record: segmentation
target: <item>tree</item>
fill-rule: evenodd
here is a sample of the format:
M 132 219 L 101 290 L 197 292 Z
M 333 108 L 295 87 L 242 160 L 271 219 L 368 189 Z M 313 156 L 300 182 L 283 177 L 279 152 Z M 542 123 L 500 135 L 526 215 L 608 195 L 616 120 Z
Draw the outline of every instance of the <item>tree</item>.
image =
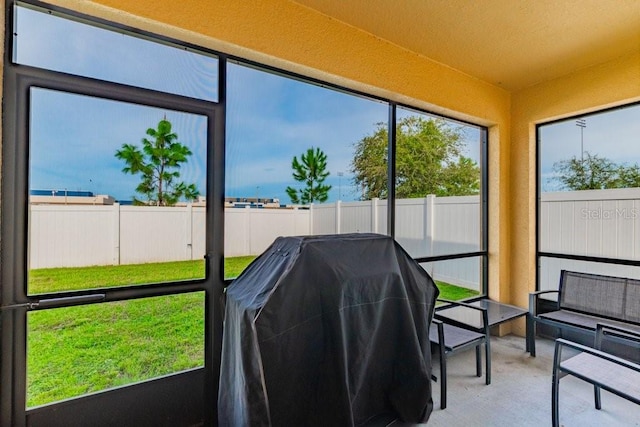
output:
M 637 164 L 630 165 L 622 164 L 618 164 L 606 158 L 588 152 L 584 152 L 584 158 L 579 159 L 575 156 L 567 160 L 563 160 L 553 164 L 553 171 L 555 175 L 552 180 L 558 181 L 562 189 L 573 191 L 580 190 L 640 187 L 640 166 Z
M 165 117 L 157 124 L 157 129 L 150 128 L 145 132 L 150 138 L 142 138 L 142 151 L 138 146 L 131 144 L 125 144 L 115 153 L 115 157 L 124 161 L 126 166 L 121 170 L 125 173 L 133 175 L 141 175 L 141 182 L 136 188 L 136 192 L 144 196 L 146 201 L 134 198 L 134 204 L 147 204 L 161 206 L 169 206 L 173 205 L 182 198 L 189 200 L 195 200 L 199 196 L 199 192 L 195 184 L 187 184 L 179 180 L 180 174 L 178 169 L 187 162 L 192 153 L 187 147 L 178 141 L 178 135 L 172 132 L 172 125 Z
M 325 202 L 328 198 L 328 194 L 332 186 L 323 184 L 330 173 L 326 171 L 327 165 L 327 157 L 325 153 L 318 148 L 311 147 L 304 153 L 300 157 L 300 162 L 295 155 L 292 161 L 293 174 L 293 178 L 297 181 L 305 184 L 305 188 L 298 190 L 290 186 L 285 189 L 293 204 L 308 204 L 316 201 L 321 202 Z
M 396 197 L 401 198 L 423 197 L 429 194 L 440 196 L 469 195 L 479 193 L 480 179 L 480 170 L 476 162 L 462 154 L 464 145 L 462 139 L 462 130 L 449 127 L 444 120 L 411 116 L 402 119 L 397 123 L 396 132 Z M 379 123 L 373 134 L 365 137 L 355 144 L 355 154 L 350 168 L 354 174 L 354 184 L 363 189 L 362 199 L 386 198 L 388 194 L 387 183 L 388 177 L 388 131 L 385 123 Z

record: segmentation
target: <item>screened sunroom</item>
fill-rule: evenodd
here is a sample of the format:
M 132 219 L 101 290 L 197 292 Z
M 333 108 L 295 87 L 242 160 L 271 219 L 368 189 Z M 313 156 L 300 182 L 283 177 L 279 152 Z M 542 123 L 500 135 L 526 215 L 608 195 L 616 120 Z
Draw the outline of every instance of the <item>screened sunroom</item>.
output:
M 1 190 L 0 375 L 0 425 L 217 425 L 225 288 L 279 237 L 374 233 L 390 236 L 433 278 L 443 297 L 468 301 L 488 300 L 528 310 L 530 292 L 557 289 L 562 269 L 640 279 L 640 29 L 640 4 L 634 1 L 472 2 L 289 0 L 235 1 L 6 0 L 4 15 Z M 491 414 L 492 400 L 512 398 L 511 408 L 519 406 L 514 390 L 498 388 L 528 374 L 505 376 L 499 367 L 521 361 L 523 370 L 550 369 L 550 338 L 535 361 L 525 349 L 525 318 L 494 327 L 494 382 L 476 393 L 497 392 L 480 405 L 463 391 L 469 378 L 452 376 L 448 409 L 434 408 L 430 421 L 438 425 L 462 425 L 465 400 L 481 414 Z M 537 403 L 545 418 L 551 402 L 545 387 L 534 386 L 526 404 Z M 456 356 L 451 367 L 463 370 L 474 361 Z M 571 422 L 588 418 L 589 407 Z M 595 176 L 601 165 L 609 174 Z

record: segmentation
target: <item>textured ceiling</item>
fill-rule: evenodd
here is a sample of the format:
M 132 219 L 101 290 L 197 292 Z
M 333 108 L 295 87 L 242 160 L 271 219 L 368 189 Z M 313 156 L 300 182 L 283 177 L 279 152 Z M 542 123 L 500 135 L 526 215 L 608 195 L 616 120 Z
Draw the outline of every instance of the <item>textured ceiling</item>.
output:
M 634 52 L 640 52 L 640 0 L 372 0 L 295 0 L 300 4 L 414 52 L 478 78 L 509 90 L 517 90 Z

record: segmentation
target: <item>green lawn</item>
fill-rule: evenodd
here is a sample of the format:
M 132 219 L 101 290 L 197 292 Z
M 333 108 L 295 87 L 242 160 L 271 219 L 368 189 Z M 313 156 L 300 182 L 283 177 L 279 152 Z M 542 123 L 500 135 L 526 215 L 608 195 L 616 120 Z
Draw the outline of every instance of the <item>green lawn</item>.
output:
M 166 262 L 161 263 L 86 267 L 36 269 L 29 272 L 29 294 L 35 294 L 64 291 L 140 284 L 204 278 L 205 269 L 203 260 Z M 225 259 L 225 278 L 231 278 L 236 277 L 255 257 L 251 256 L 245 256 Z
M 33 406 L 175 372 L 203 365 L 204 356 L 204 292 L 195 293 L 30 312 L 28 318 L 28 351 L 27 356 L 28 382 L 27 405 Z
M 436 284 L 440 291 L 439 298 L 451 300 L 460 300 L 473 297 L 479 295 L 479 292 L 474 290 L 449 284 L 441 281 L 436 281 Z
M 193 293 L 30 312 L 28 316 L 28 350 L 27 354 L 28 374 L 27 406 L 31 407 L 113 387 L 127 384 L 203 365 L 204 356 L 204 292 Z M 183 280 L 204 277 L 204 261 L 188 261 L 135 265 L 42 269 L 29 271 L 29 290 L 31 294 L 102 287 Z M 441 291 L 440 297 L 455 300 L 477 295 L 477 292 L 444 283 L 436 282 Z M 255 258 L 250 256 L 225 259 L 225 277 L 235 277 Z

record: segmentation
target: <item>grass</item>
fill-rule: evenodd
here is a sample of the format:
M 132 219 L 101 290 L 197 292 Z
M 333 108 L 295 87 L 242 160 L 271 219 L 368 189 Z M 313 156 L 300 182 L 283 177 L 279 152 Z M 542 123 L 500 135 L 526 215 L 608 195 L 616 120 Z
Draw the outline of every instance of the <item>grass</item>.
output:
M 27 386 L 27 406 L 32 407 L 68 398 L 144 380 L 203 365 L 204 359 L 204 292 L 184 294 L 29 312 L 28 317 Z M 134 265 L 41 269 L 29 271 L 29 290 L 31 294 L 95 288 L 202 278 L 204 274 L 203 260 Z M 458 300 L 479 294 L 474 291 L 437 281 L 441 298 Z M 236 277 L 256 257 L 249 256 L 225 259 L 225 278 Z
M 31 312 L 28 318 L 27 380 L 28 384 L 27 403 L 29 407 L 143 380 L 203 365 L 204 357 L 204 292 L 185 294 Z
M 143 264 L 106 266 L 34 269 L 29 272 L 29 294 L 36 294 L 65 291 L 152 283 L 199 279 L 205 277 L 205 268 L 203 259 L 193 261 L 183 261 Z M 226 279 L 236 277 L 255 257 L 251 256 L 245 256 L 225 259 L 224 271 Z
M 436 284 L 440 292 L 439 298 L 451 300 L 460 300 L 473 297 L 479 295 L 479 292 L 471 289 L 466 288 L 453 285 L 440 281 L 436 281 Z
M 243 256 L 241 257 L 237 257 L 225 258 L 224 270 L 226 279 L 238 277 L 237 276 L 257 257 L 253 256 Z

